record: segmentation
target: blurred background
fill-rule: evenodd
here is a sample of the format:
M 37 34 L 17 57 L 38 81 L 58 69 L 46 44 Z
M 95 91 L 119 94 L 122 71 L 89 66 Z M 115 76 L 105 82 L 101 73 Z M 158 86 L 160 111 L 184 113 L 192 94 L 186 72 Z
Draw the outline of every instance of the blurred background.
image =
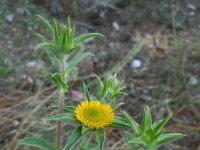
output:
M 95 82 L 94 73 L 105 78 L 117 73 L 119 80 L 123 80 L 126 87 L 127 96 L 118 100 L 125 103 L 121 108 L 127 111 L 138 121 L 140 122 L 144 105 L 148 105 L 151 109 L 154 121 L 160 119 L 172 111 L 173 117 L 166 127 L 166 132 L 180 132 L 187 135 L 187 136 L 179 140 L 161 147 L 162 150 L 200 150 L 200 56 L 200 0 L 0 0 L 0 149 L 5 150 L 15 150 L 17 140 L 27 136 L 36 136 L 45 138 L 49 141 L 54 142 L 54 134 L 56 127 L 55 123 L 46 122 L 45 117 L 56 112 L 56 111 L 49 106 L 56 103 L 57 97 L 56 89 L 48 77 L 48 71 L 56 71 L 56 65 L 51 57 L 48 56 L 42 49 L 36 50 L 35 47 L 39 42 L 35 35 L 37 33 L 48 35 L 46 31 L 36 16 L 37 13 L 51 21 L 54 17 L 58 22 L 66 24 L 68 15 L 70 15 L 72 23 L 76 25 L 76 35 L 92 32 L 98 32 L 104 34 L 105 38 L 90 39 L 83 43 L 82 48 L 95 54 L 95 57 L 89 57 L 79 64 L 72 74 L 69 82 L 70 90 L 66 95 L 66 99 L 71 99 L 82 94 L 81 83 L 85 81 L 88 85 L 92 82 Z M 106 149 L 122 149 L 127 146 L 120 130 L 112 129 L 107 137 Z M 63 144 L 71 132 L 75 125 L 71 123 L 63 123 Z M 139 54 L 131 53 L 133 46 L 142 40 L 145 42 Z M 96 89 L 94 84 L 89 87 L 91 93 L 95 93 Z M 17 149 L 26 149 L 22 147 Z

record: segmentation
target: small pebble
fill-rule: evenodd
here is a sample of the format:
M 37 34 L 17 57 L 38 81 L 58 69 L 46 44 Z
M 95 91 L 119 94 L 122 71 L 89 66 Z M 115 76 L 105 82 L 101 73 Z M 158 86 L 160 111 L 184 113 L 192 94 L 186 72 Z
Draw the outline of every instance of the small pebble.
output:
M 189 84 L 192 85 L 197 85 L 198 84 L 198 80 L 195 76 L 191 75 L 189 78 Z
M 141 67 L 142 65 L 142 61 L 141 60 L 136 58 L 137 59 L 133 59 L 131 63 L 131 68 L 136 69 Z

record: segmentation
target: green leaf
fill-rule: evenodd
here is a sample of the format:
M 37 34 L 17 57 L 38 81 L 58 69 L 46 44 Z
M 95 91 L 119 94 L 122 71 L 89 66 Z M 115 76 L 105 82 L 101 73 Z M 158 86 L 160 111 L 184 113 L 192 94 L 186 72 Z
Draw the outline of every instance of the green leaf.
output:
M 90 101 L 91 100 L 87 86 L 83 83 L 84 97 L 87 101 Z
M 80 43 L 81 42 L 85 40 L 91 38 L 97 37 L 101 36 L 99 37 L 104 37 L 102 34 L 98 33 L 87 33 L 89 34 L 85 34 L 80 36 L 74 40 L 74 45 L 79 45 Z
M 47 39 L 42 35 L 36 33 L 34 34 L 38 36 L 36 37 L 38 37 L 40 41 L 45 42 L 43 43 L 47 42 Z
M 62 113 L 64 114 L 59 114 L 52 116 L 48 117 L 47 120 L 50 121 L 61 121 L 59 120 L 68 121 L 75 120 L 74 115 L 73 113 Z
M 129 150 L 136 150 L 136 145 L 133 143 L 129 143 L 128 142 L 132 140 L 133 138 L 132 134 L 128 133 L 130 132 L 125 131 L 125 138 L 126 142 L 128 143 L 128 147 Z
M 36 15 L 42 22 L 45 27 L 50 33 L 53 38 L 54 33 L 53 32 L 53 28 L 46 19 L 45 19 L 41 16 L 40 15 Z
M 120 128 L 126 128 L 131 126 L 129 124 L 126 120 L 126 119 L 116 116 L 114 118 L 113 125 L 112 123 L 111 127 Z
M 55 19 L 53 19 L 54 25 L 54 31 L 53 29 L 54 33 L 53 37 L 56 44 L 62 44 L 60 43 L 59 42 L 59 34 L 58 25 Z
M 118 103 L 113 105 L 112 106 L 112 110 L 116 110 L 118 108 L 125 103 Z
M 92 138 L 92 136 L 90 135 L 86 135 L 83 139 L 81 143 L 80 144 L 79 150 L 95 150 L 93 149 L 91 148 L 94 148 L 93 144 L 92 146 L 90 142 L 90 141 Z M 97 145 L 95 145 L 95 148 L 96 149 L 98 149 Z
M 178 133 L 170 133 L 168 134 L 164 134 L 159 136 L 158 141 L 157 140 L 156 145 L 161 145 L 166 143 L 169 142 L 176 140 L 183 137 L 185 135 Z
M 128 142 L 129 143 L 139 144 L 146 145 L 146 143 L 139 137 L 137 138 L 135 138 Z
M 123 112 L 123 113 L 129 123 L 131 128 L 138 134 L 139 134 L 140 130 L 139 125 L 129 114 L 124 111 Z
M 152 125 L 152 120 L 150 110 L 148 106 L 147 105 L 144 109 L 142 121 L 141 126 L 141 131 L 142 133 L 146 130 L 150 129 Z
M 114 94 L 113 94 L 111 98 L 112 99 L 114 99 L 118 97 L 123 95 L 127 95 L 127 93 L 123 92 L 118 92 Z
M 65 47 L 66 43 L 66 39 L 67 29 L 63 29 L 65 28 L 62 26 L 63 31 L 62 36 L 62 46 Z
M 97 96 L 99 100 L 101 97 L 101 95 L 103 91 L 104 84 L 100 78 L 96 75 L 97 80 L 98 84 L 98 91 Z
M 73 106 L 66 106 L 63 108 L 64 112 L 72 112 L 70 113 L 74 112 L 75 107 Z M 52 106 L 47 106 L 50 108 L 58 109 L 58 105 L 50 105 Z
M 98 129 L 100 130 L 96 130 L 96 137 L 98 144 L 99 150 L 104 150 L 105 137 L 104 132 L 102 129 Z
M 42 43 L 41 43 L 37 45 L 36 44 L 36 49 L 42 48 L 47 49 L 51 49 L 56 50 L 60 48 L 56 45 L 52 43 L 44 42 Z
M 129 132 L 125 131 L 124 134 L 125 132 L 125 138 L 127 142 L 131 141 L 133 138 L 133 137 Z
M 75 107 L 73 106 L 65 106 L 64 109 L 65 111 L 74 112 Z
M 153 130 L 154 135 L 159 134 L 162 130 L 165 125 L 169 120 L 171 118 L 172 114 L 170 114 L 162 120 L 155 124 L 156 123 L 154 123 L 153 127 L 154 125 Z
M 54 83 L 55 84 L 56 84 L 60 91 L 61 90 L 63 92 L 67 92 L 68 88 L 68 87 L 64 82 L 60 74 L 58 73 L 52 73 L 54 74 L 50 73 L 49 75 Z
M 72 29 L 71 34 L 71 41 L 72 43 L 74 38 L 75 32 L 75 26 L 74 24 L 72 28 L 71 31 Z
M 18 147 L 20 145 L 24 145 L 33 147 L 38 148 L 42 150 L 57 150 L 57 149 L 46 141 L 40 138 L 34 137 L 29 137 L 21 140 L 17 143 Z
M 107 80 L 105 83 L 105 84 L 102 91 L 101 97 L 103 98 L 107 96 L 108 96 L 109 90 L 110 89 L 112 84 L 111 85 L 111 80 Z
M 80 126 L 76 129 L 75 130 L 69 138 L 67 142 L 67 143 L 62 150 L 70 150 L 73 146 L 74 145 L 79 141 L 82 136 L 81 130 L 82 132 L 82 126 Z
M 88 52 L 89 53 L 83 52 L 81 52 L 77 54 L 73 59 L 69 61 L 66 69 L 65 70 L 65 74 L 66 74 L 70 73 L 73 69 L 79 62 L 85 58 L 90 55 L 94 55 L 93 54 Z

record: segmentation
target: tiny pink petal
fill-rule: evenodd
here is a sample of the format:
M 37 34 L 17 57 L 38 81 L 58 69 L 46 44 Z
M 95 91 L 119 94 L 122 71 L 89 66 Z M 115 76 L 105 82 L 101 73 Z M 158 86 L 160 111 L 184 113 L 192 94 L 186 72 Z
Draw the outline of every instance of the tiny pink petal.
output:
M 71 90 L 71 94 L 73 98 L 78 99 L 83 99 L 84 98 L 83 94 L 75 90 Z

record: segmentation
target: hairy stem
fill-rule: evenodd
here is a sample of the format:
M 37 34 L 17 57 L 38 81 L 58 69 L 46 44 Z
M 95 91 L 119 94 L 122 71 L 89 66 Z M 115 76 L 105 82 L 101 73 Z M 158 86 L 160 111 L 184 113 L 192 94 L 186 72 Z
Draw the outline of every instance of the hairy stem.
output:
M 56 142 L 58 150 L 60 150 L 61 133 L 61 121 L 58 121 L 57 124 L 56 138 Z M 63 110 L 63 106 L 64 96 L 65 92 L 63 91 L 59 91 L 58 104 L 58 114 L 61 114 Z M 63 60 L 63 62 L 61 62 L 60 73 L 61 71 L 63 81 L 66 83 L 66 77 L 64 75 L 64 73 L 63 73 L 67 65 L 66 62 L 67 64 L 67 58 L 66 56 Z
M 61 130 L 61 121 L 58 121 L 57 123 L 57 127 L 56 136 L 57 146 L 58 150 L 60 149 L 60 144 Z M 59 105 L 58 110 L 58 114 L 61 114 L 62 113 L 63 101 L 64 96 L 64 92 L 59 92 L 58 107 Z

